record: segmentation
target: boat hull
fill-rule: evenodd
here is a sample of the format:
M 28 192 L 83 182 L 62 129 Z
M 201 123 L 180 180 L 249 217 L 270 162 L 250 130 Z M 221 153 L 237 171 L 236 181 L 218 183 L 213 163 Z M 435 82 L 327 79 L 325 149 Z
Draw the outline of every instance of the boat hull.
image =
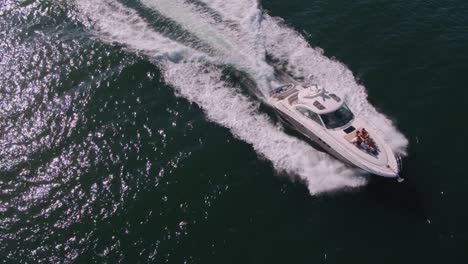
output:
M 365 171 L 372 174 L 384 177 L 393 178 L 398 177 L 398 174 L 401 169 L 401 159 L 399 156 L 395 156 L 395 158 L 399 168 L 399 170 L 395 172 L 393 171 L 378 171 L 367 166 L 363 164 L 356 162 L 345 156 L 340 153 L 336 150 L 322 138 L 306 127 L 300 122 L 279 110 L 275 111 L 281 121 L 300 133 L 317 145 L 322 149 L 337 159 L 350 166 L 356 167 Z

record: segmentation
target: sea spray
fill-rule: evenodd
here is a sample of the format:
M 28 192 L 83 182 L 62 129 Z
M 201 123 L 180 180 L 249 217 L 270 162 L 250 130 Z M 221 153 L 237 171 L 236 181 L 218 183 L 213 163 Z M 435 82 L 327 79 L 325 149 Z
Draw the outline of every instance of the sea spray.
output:
M 300 34 L 284 25 L 280 20 L 266 15 L 262 25 L 264 32 L 268 32 L 265 36 L 267 52 L 274 58 L 279 61 L 285 63 L 288 72 L 297 77 L 305 77 L 312 76 L 314 81 L 329 90 L 341 95 L 355 114 L 362 117 L 380 133 L 393 150 L 401 155 L 405 155 L 408 142 L 404 135 L 398 131 L 389 119 L 384 115 L 378 112 L 367 100 L 367 95 L 365 87 L 357 83 L 351 71 L 343 64 L 337 61 L 330 59 L 323 55 L 323 51 L 318 48 L 312 48 Z
M 344 98 L 354 113 L 364 118 L 376 129 L 392 148 L 395 152 L 405 156 L 408 140 L 395 127 L 387 117 L 377 111 L 367 100 L 367 95 L 365 87 L 357 83 L 352 73 L 344 64 L 324 56 L 322 49 L 311 47 L 301 34 L 285 25 L 282 19 L 273 17 L 267 14 L 261 14 L 262 19 L 258 19 L 258 10 L 257 1 L 251 0 L 240 0 L 235 2 L 219 0 L 201 0 L 221 15 L 226 17 L 246 30 L 256 32 L 256 37 L 263 41 L 265 53 L 283 67 L 290 74 L 294 77 L 301 79 L 311 77 L 317 83 L 329 90 L 339 94 Z M 253 25 L 251 21 L 258 21 L 260 29 Z
M 289 72 L 299 78 L 312 75 L 315 80 L 326 87 L 343 95 L 357 114 L 367 117 L 380 128 L 394 148 L 401 150 L 406 146 L 406 139 L 397 131 L 386 117 L 375 110 L 367 101 L 364 87 L 357 84 L 351 72 L 341 63 L 328 59 L 317 49 L 311 48 L 300 34 L 283 25 L 278 20 L 260 12 L 254 1 L 243 0 L 238 4 L 245 4 L 245 13 L 250 15 L 243 17 L 221 9 L 219 1 L 206 1 L 206 6 L 225 18 L 226 24 L 211 25 L 215 19 L 206 18 L 209 12 L 202 13 L 194 6 L 181 1 L 176 3 L 180 10 L 158 10 L 161 6 L 151 4 L 149 0 L 142 1 L 161 15 L 178 23 L 181 15 L 176 12 L 190 12 L 182 19 L 190 19 L 182 22 L 184 30 L 189 31 L 214 49 L 216 53 L 207 53 L 190 47 L 197 45 L 190 45 L 167 38 L 136 11 L 116 1 L 103 1 L 98 4 L 87 0 L 81 0 L 76 3 L 81 14 L 94 23 L 89 27 L 97 37 L 107 42 L 118 42 L 129 50 L 143 54 L 151 61 L 158 65 L 166 82 L 176 88 L 177 94 L 197 104 L 202 108 L 208 119 L 229 129 L 234 136 L 250 144 L 256 152 L 271 162 L 277 170 L 304 180 L 312 194 L 347 187 L 356 187 L 365 184 L 366 180 L 361 176 L 359 171 L 349 168 L 327 154 L 317 151 L 304 141 L 287 134 L 264 113 L 259 112 L 258 102 L 240 92 L 239 88 L 223 81 L 222 68 L 227 64 L 247 72 L 256 81 L 261 82 L 272 76 L 272 68 L 265 59 L 265 55 L 269 54 L 286 66 Z M 188 26 L 191 20 L 198 25 L 195 29 Z M 243 6 L 231 10 L 239 13 Z M 213 35 L 204 38 L 204 33 Z M 241 60 L 236 55 L 242 52 Z M 289 39 L 286 44 L 281 39 Z M 232 28 L 232 23 L 238 24 Z M 219 35 L 223 41 L 219 42 Z
M 145 6 L 174 21 L 187 31 L 195 35 L 202 41 L 211 46 L 216 51 L 213 57 L 217 59 L 220 64 L 229 64 L 234 66 L 238 69 L 247 73 L 257 82 L 257 89 L 256 94 L 262 97 L 267 97 L 269 94 L 271 81 L 274 79 L 274 68 L 265 61 L 265 51 L 262 44 L 257 44 L 258 36 L 250 34 L 254 31 L 255 26 L 245 30 L 241 27 L 232 27 L 228 20 L 224 23 L 220 23 L 213 18 L 211 14 L 181 0 L 140 0 Z M 256 27 L 259 29 L 260 24 L 256 22 Z
M 222 81 L 221 70 L 214 67 L 209 67 L 207 72 L 207 66 L 202 64 L 168 63 L 163 69 L 164 77 L 167 82 L 176 87 L 179 95 L 200 105 L 210 120 L 230 129 L 234 136 L 250 144 L 261 155 L 272 162 L 277 170 L 286 172 L 305 181 L 312 194 L 334 190 L 338 188 L 360 186 L 365 183 L 365 179 L 361 177 L 356 177 L 357 172 L 347 167 L 327 154 L 318 151 L 300 139 L 287 135 L 274 124 L 267 115 L 258 111 L 258 104 L 242 94 L 236 87 L 230 87 Z M 186 78 L 179 78 L 182 74 Z

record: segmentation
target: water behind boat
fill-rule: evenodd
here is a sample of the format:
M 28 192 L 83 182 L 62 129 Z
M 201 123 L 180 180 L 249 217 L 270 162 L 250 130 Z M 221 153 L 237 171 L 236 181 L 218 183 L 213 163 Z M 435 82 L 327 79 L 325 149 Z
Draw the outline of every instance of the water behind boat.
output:
M 467 183 L 463 167 L 465 144 L 464 136 L 467 93 L 464 87 L 468 65 L 468 3 L 464 1 L 437 2 L 417 1 L 263 1 L 180 0 L 24 1 L 4 0 L 0 5 L 0 254 L 4 263 L 50 262 L 55 263 L 148 263 L 314 263 L 318 262 L 387 263 L 464 263 L 467 259 L 468 216 L 463 208 Z M 396 151 L 405 153 L 402 183 L 374 177 L 370 178 L 311 147 L 307 142 L 281 127 L 275 118 L 246 87 L 246 81 L 238 76 L 247 76 L 257 84 L 258 94 L 266 94 L 273 75 L 273 65 L 299 79 L 308 78 L 340 94 L 355 112 L 369 119 L 386 137 Z

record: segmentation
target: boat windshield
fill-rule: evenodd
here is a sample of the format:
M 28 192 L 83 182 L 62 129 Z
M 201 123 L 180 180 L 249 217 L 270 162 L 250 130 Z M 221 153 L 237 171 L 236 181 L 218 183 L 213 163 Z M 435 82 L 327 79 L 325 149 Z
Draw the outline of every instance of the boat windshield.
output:
M 320 115 L 322 119 L 323 122 L 328 129 L 333 129 L 344 126 L 352 120 L 353 120 L 354 116 L 353 114 L 346 104 L 343 104 L 340 108 L 333 112 Z

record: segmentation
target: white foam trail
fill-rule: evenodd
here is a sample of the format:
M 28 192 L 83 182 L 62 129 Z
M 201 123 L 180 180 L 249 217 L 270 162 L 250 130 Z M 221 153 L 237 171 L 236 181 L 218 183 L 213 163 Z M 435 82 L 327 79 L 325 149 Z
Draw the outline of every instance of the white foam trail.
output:
M 133 10 L 126 7 L 119 3 L 108 0 L 99 2 L 88 0 L 77 0 L 77 6 L 85 20 L 91 21 L 88 25 L 98 37 L 107 42 L 117 42 L 127 47 L 127 49 L 145 54 L 160 67 L 166 81 L 177 89 L 179 95 L 198 104 L 204 111 L 209 119 L 222 125 L 230 130 L 234 136 L 252 145 L 256 152 L 270 161 L 278 171 L 285 171 L 305 181 L 311 193 L 315 194 L 345 187 L 356 187 L 365 184 L 365 179 L 357 176 L 357 172 L 345 166 L 328 155 L 317 151 L 307 143 L 284 133 L 281 129 L 272 122 L 266 114 L 259 113 L 257 104 L 234 88 L 222 81 L 221 70 L 215 64 L 221 62 L 223 58 L 213 56 L 192 49 L 162 36 L 153 29 Z M 258 52 L 254 48 L 245 52 Z M 230 46 L 237 43 L 230 40 Z
M 196 63 L 185 64 L 181 63 L 177 64 L 170 63 L 163 69 L 165 80 L 177 88 L 179 94 L 187 99 L 200 105 L 209 119 L 230 129 L 234 136 L 250 144 L 260 154 L 272 162 L 276 169 L 296 175 L 306 183 L 311 194 L 319 193 L 345 187 L 357 187 L 365 184 L 365 178 L 356 177 L 356 171 L 350 169 L 326 154 L 319 152 L 303 141 L 286 134 L 273 124 L 267 115 L 258 112 L 258 105 L 243 95 L 234 87 L 230 87 L 221 81 L 221 71 L 213 67 L 208 67 L 202 64 Z
M 221 1 L 219 0 L 200 0 L 204 3 L 227 19 L 236 22 L 247 31 L 257 27 L 263 15 L 258 5 L 258 1 L 252 0 Z M 256 33 L 256 30 L 252 31 Z
M 255 0 L 239 0 L 235 1 L 213 0 L 201 0 L 214 10 L 223 16 L 237 23 L 247 31 L 252 28 L 256 38 L 263 41 L 263 47 L 267 53 L 280 61 L 287 64 L 289 72 L 297 77 L 301 78 L 313 76 L 313 80 L 329 90 L 341 95 L 356 114 L 367 119 L 389 144 L 393 150 L 402 154 L 406 154 L 406 148 L 408 144 L 408 140 L 398 131 L 387 117 L 377 111 L 367 100 L 367 94 L 365 88 L 357 83 L 352 73 L 346 66 L 339 62 L 326 57 L 321 49 L 311 47 L 302 35 L 284 25 L 281 20 L 262 13 L 261 15 L 263 19 L 258 20 L 258 15 L 259 9 Z
M 237 51 L 232 47 L 228 40 L 231 36 L 226 35 L 227 31 L 223 32 L 223 34 L 218 31 L 216 27 L 215 21 L 210 21 L 211 17 L 203 17 L 201 11 L 197 10 L 195 7 L 184 4 L 184 0 L 141 0 L 142 3 L 149 8 L 155 10 L 162 15 L 175 21 L 186 30 L 191 32 L 204 41 L 209 42 L 214 49 L 225 54 L 232 52 L 237 55 Z M 234 56 L 232 57 L 236 58 L 238 57 Z
M 96 33 L 100 39 L 110 43 L 116 42 L 127 45 L 135 51 L 143 52 L 155 59 L 160 60 L 167 59 L 173 61 L 188 60 L 192 61 L 201 59 L 204 60 L 210 60 L 209 56 L 165 37 L 156 32 L 140 17 L 136 11 L 128 8 L 117 2 L 110 0 L 93 1 L 87 0 L 77 0 L 75 3 L 80 12 L 79 16 L 82 22 Z
M 265 16 L 265 20 L 262 22 L 263 32 L 268 32 L 265 36 L 267 52 L 281 61 L 287 62 L 288 71 L 296 76 L 304 77 L 309 76 L 313 76 L 315 81 L 329 90 L 341 95 L 356 115 L 360 116 L 370 122 L 374 127 L 389 144 L 393 150 L 402 154 L 406 154 L 406 148 L 408 144 L 408 140 L 398 131 L 387 117 L 377 111 L 367 100 L 367 94 L 364 86 L 357 83 L 351 71 L 344 65 L 338 61 L 332 60 L 323 55 L 323 50 L 316 48 L 312 48 L 302 36 L 296 32 L 285 26 L 278 20 L 269 16 Z
M 140 0 L 145 6 L 156 11 L 162 15 L 175 21 L 182 27 L 189 32 L 195 35 L 200 39 L 208 44 L 217 51 L 216 56 L 222 64 L 231 64 L 248 73 L 255 79 L 262 95 L 267 95 L 270 88 L 270 82 L 274 76 L 274 72 L 272 67 L 265 62 L 265 51 L 262 44 L 260 48 L 256 43 L 258 38 L 253 37 L 245 31 L 237 31 L 225 24 L 219 23 L 213 19 L 210 15 L 192 5 L 188 5 L 182 0 Z M 252 32 L 252 28 L 247 32 Z

